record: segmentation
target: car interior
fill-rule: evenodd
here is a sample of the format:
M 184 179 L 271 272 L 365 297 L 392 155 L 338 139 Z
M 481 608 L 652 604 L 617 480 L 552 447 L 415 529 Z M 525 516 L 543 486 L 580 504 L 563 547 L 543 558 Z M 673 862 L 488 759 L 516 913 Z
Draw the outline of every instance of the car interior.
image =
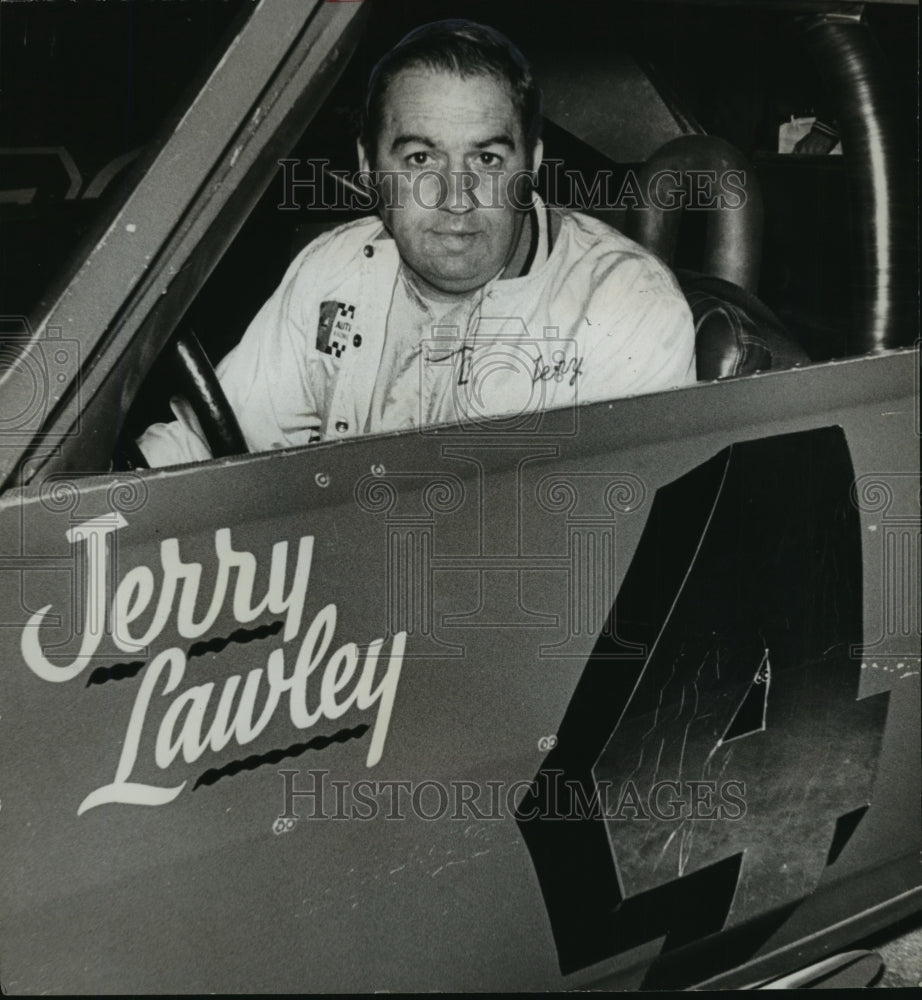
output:
M 789 12 L 674 8 L 628 6 L 629 15 L 616 25 L 609 9 L 590 4 L 578 27 L 525 24 L 516 8 L 493 7 L 482 16 L 515 38 L 533 61 L 545 91 L 545 155 L 559 161 L 566 175 L 606 171 L 614 178 L 635 171 L 642 184 L 658 170 L 712 172 L 736 168 L 746 177 L 746 205 L 701 212 L 660 211 L 634 203 L 579 205 L 625 232 L 673 265 L 695 316 L 698 380 L 732 377 L 846 356 L 863 346 L 848 319 L 851 300 L 846 279 L 866 242 L 855 229 L 870 225 L 875 202 L 862 205 L 848 188 L 848 156 L 786 156 L 773 151 L 779 107 L 785 102 L 792 113 L 835 101 L 821 96 L 826 80 L 839 63 L 863 55 L 865 77 L 875 82 L 889 70 L 876 35 L 894 47 L 894 25 L 872 10 L 875 24 L 848 25 L 838 49 L 818 60 L 809 50 L 808 28 Z M 316 235 L 361 213 L 307 204 L 297 189 L 286 195 L 282 169 L 191 307 L 161 369 L 172 368 L 171 379 L 188 378 L 191 340 L 197 335 L 208 358 L 219 359 L 242 334 L 248 320 L 273 290 L 291 257 Z M 374 7 L 364 39 L 331 97 L 291 152 L 290 178 L 319 181 L 328 203 L 337 201 L 337 174 L 355 169 L 354 137 L 364 81 L 377 54 L 417 22 L 439 16 L 432 3 Z M 213 392 L 201 394 L 196 406 L 217 455 L 239 453 L 239 439 Z M 887 157 L 897 157 L 898 111 L 888 95 L 897 82 L 884 79 L 861 112 L 875 119 L 894 147 Z M 643 115 L 623 106 L 605 119 L 606 102 L 594 100 L 600 79 L 612 94 L 627 93 L 651 104 Z M 876 199 L 910 199 L 913 191 L 904 177 L 896 177 Z M 581 75 L 566 73 L 568 58 L 553 60 L 569 48 L 567 42 L 579 43 Z M 742 97 L 720 89 L 709 76 L 719 71 L 736 78 Z M 839 192 L 791 210 L 805 192 Z M 893 320 L 882 338 L 886 346 L 898 346 L 901 336 Z M 548 176 L 539 177 L 539 193 L 551 200 Z M 903 240 L 902 257 L 912 260 L 912 240 Z M 134 411 L 150 416 L 151 406 L 143 401 Z M 861 134 L 849 148 L 860 150 Z
M 788 9 L 695 4 L 639 3 L 582 5 L 580 19 L 527 18 L 516 5 L 475 2 L 465 12 L 506 32 L 528 56 L 544 91 L 544 155 L 558 173 L 539 172 L 538 193 L 549 203 L 594 214 L 660 255 L 674 268 L 694 314 L 698 380 L 733 377 L 904 346 L 914 339 L 916 190 L 904 149 L 914 133 L 910 83 L 915 73 L 911 8 L 874 4 L 852 21 Z M 350 205 L 336 176 L 355 170 L 358 115 L 368 74 L 378 56 L 419 22 L 457 13 L 448 2 L 372 3 L 359 44 L 334 90 L 307 126 L 224 254 L 216 261 L 134 400 L 119 436 L 118 467 L 143 464 L 131 441 L 151 422 L 171 418 L 167 400 L 179 392 L 194 405 L 216 456 L 241 453 L 243 443 L 211 369 L 242 335 L 257 310 L 274 290 L 292 257 L 317 234 L 364 213 Z M 744 176 L 745 204 L 708 211 L 663 211 L 611 196 L 630 175 L 644 184 L 658 171 L 679 171 L 685 177 L 732 169 Z M 831 109 L 844 139 L 845 156 L 779 154 L 778 128 L 789 118 Z M 180 41 L 190 51 L 234 28 L 233 18 L 210 5 L 188 19 Z M 157 81 L 143 77 L 176 28 L 163 22 L 132 70 L 139 94 Z M 292 176 L 319 184 L 325 195 L 320 205 L 301 188 L 285 191 Z M 608 199 L 580 197 L 601 172 L 609 176 Z M 129 115 L 136 133 L 155 126 L 155 111 Z M 15 286 L 10 253 L 3 257 L 4 288 Z M 584 190 L 557 183 L 561 177 L 584 177 Z M 181 106 L 183 89 L 174 82 L 165 97 Z M 117 39 L 126 23 L 97 24 Z M 126 135 L 110 145 L 125 160 Z M 98 93 L 94 109 L 98 114 L 112 96 Z M 132 181 L 130 164 L 115 181 Z M 144 135 L 128 137 L 135 153 Z M 871 136 L 883 149 L 873 155 Z

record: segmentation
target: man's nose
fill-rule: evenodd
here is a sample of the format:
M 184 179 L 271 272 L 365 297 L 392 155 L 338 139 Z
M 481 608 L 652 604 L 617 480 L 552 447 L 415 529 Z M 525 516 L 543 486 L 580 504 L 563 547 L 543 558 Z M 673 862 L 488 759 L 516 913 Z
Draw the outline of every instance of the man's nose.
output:
M 440 208 L 453 214 L 464 214 L 471 211 L 479 206 L 478 193 L 479 177 L 474 171 L 463 169 L 453 169 L 447 172 L 446 185 L 447 196 Z

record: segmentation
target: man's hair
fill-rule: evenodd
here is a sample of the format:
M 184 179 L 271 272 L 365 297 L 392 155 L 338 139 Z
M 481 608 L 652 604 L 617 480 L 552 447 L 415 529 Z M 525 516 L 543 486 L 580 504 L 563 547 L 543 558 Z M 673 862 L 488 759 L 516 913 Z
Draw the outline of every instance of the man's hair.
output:
M 408 67 L 422 67 L 463 77 L 490 76 L 503 80 L 509 88 L 512 101 L 520 119 L 526 144 L 526 154 L 530 157 L 541 134 L 542 96 L 524 56 L 506 36 L 493 28 L 465 19 L 447 19 L 421 25 L 402 38 L 374 67 L 369 79 L 361 126 L 361 141 L 370 159 L 376 161 L 386 93 L 389 85 L 396 75 Z

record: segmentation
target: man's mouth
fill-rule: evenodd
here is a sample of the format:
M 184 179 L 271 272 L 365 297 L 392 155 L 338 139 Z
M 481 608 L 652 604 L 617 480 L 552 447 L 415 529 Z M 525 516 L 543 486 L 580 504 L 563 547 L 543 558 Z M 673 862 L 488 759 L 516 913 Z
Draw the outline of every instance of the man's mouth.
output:
M 459 231 L 451 230 L 434 230 L 434 235 L 442 244 L 451 249 L 465 249 L 469 248 L 472 239 L 480 235 L 480 230 L 463 230 Z

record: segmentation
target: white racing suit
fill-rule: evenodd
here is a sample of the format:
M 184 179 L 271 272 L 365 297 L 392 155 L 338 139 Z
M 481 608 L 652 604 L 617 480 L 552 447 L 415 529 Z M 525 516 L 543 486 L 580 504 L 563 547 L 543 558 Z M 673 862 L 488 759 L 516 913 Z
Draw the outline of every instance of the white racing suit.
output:
M 375 216 L 351 222 L 316 239 L 294 259 L 275 294 L 263 306 L 236 347 L 219 363 L 217 374 L 252 452 L 417 426 L 514 416 L 680 386 L 694 381 L 694 332 L 690 311 L 672 274 L 656 257 L 601 222 L 577 213 L 564 214 L 554 239 L 549 211 L 536 197 L 537 247 L 529 272 L 517 278 L 495 278 L 454 307 L 431 311 L 408 287 L 395 243 Z M 150 426 L 138 443 L 152 467 L 206 459 L 211 455 L 190 410 L 174 401 L 177 422 Z M 399 393 L 376 383 L 402 369 Z M 413 349 L 395 369 L 394 339 Z

